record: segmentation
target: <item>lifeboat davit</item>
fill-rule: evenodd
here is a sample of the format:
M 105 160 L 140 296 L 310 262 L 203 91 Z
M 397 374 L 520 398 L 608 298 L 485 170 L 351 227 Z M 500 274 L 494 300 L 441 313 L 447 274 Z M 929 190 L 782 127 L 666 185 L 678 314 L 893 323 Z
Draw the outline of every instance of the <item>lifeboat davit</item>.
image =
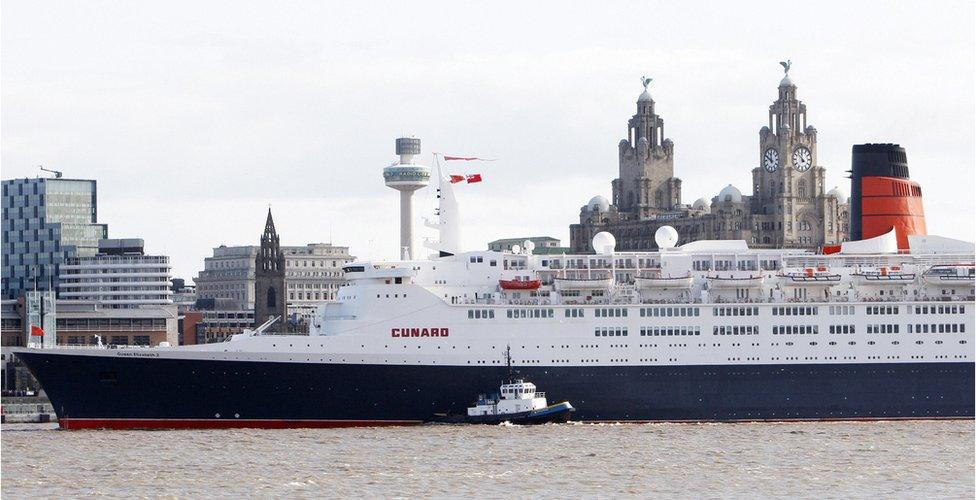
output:
M 537 279 L 533 279 L 531 280 L 499 280 L 499 286 L 505 290 L 534 290 L 539 288 L 541 284 L 541 280 Z

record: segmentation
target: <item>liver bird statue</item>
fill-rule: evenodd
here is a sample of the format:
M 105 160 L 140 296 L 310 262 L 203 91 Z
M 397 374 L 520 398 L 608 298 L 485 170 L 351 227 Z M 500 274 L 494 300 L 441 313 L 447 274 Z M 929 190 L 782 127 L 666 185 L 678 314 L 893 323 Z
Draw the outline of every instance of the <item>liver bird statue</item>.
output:
M 653 79 L 645 76 L 641 76 L 641 83 L 646 91 L 648 86 L 651 82 L 652 80 Z
M 788 74 L 789 71 L 791 67 L 791 60 L 784 61 L 786 62 L 781 61 L 778 63 L 784 67 L 784 73 Z

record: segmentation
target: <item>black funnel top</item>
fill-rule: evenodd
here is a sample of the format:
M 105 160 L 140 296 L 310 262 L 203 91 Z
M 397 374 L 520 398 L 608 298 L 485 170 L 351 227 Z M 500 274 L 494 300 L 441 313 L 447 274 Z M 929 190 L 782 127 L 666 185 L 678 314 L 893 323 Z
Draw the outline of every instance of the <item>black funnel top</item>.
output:
M 852 178 L 869 177 L 890 177 L 908 179 L 909 175 L 907 160 L 905 149 L 896 144 L 862 144 L 852 146 Z
M 850 239 L 855 241 L 863 238 L 862 215 L 862 179 L 866 177 L 888 177 L 909 179 L 909 173 L 905 149 L 896 144 L 869 144 L 853 145 L 852 152 L 850 215 L 851 226 Z

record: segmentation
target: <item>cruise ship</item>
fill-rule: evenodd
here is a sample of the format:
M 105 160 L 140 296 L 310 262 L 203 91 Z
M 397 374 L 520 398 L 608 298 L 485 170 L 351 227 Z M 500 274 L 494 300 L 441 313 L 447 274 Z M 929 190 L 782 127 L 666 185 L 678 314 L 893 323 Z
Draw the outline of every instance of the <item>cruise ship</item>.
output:
M 46 390 L 63 428 L 323 427 L 415 424 L 434 421 L 437 415 L 465 413 L 473 394 L 505 375 L 508 351 L 512 367 L 543 388 L 552 400 L 573 402 L 575 419 L 586 422 L 711 421 L 757 421 L 974 418 L 974 251 L 971 243 L 927 235 L 907 235 L 907 248 L 899 248 L 896 231 L 818 251 L 791 249 L 750 249 L 745 241 L 696 241 L 679 245 L 673 228 L 663 227 L 656 232 L 657 251 L 617 252 L 613 235 L 599 232 L 592 239 L 592 253 L 577 255 L 535 255 L 530 242 L 507 251 L 457 251 L 457 209 L 450 183 L 440 174 L 439 241 L 431 258 L 349 263 L 337 301 L 319 308 L 308 335 L 266 334 L 260 329 L 233 336 L 226 342 L 194 346 L 21 349 L 18 353 Z

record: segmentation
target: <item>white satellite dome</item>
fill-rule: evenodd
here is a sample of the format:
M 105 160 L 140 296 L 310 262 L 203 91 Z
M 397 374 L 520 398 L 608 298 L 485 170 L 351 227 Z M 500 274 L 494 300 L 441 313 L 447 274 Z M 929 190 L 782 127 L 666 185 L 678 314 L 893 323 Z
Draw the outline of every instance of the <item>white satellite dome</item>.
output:
M 532 241 L 527 239 L 523 241 L 522 247 L 525 251 L 527 254 L 531 254 L 535 248 L 535 243 Z
M 825 194 L 829 197 L 834 197 L 838 199 L 838 203 L 843 204 L 847 204 L 847 197 L 844 193 L 840 191 L 838 187 L 833 188 Z
M 610 206 L 610 202 L 602 195 L 597 195 L 590 199 L 587 206 L 590 211 L 601 212 L 607 212 Z
M 742 195 L 740 191 L 735 187 L 730 184 L 722 189 L 718 196 L 718 202 L 731 202 L 738 203 L 742 201 Z
M 610 254 L 615 251 L 616 241 L 615 237 L 611 233 L 603 231 L 598 233 L 593 236 L 591 244 L 595 252 L 599 254 Z
M 655 241 L 659 249 L 667 249 L 674 248 L 678 241 L 678 233 L 676 229 L 669 225 L 665 225 L 658 228 L 655 234 Z
M 692 208 L 698 210 L 707 210 L 709 206 L 708 201 L 704 198 L 699 198 L 693 203 Z

